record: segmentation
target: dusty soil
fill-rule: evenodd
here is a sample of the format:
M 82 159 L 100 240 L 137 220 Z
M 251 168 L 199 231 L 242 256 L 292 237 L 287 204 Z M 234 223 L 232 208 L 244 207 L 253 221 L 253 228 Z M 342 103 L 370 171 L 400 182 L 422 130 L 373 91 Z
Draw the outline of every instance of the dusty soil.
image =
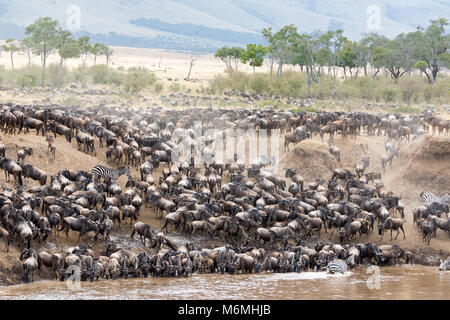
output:
M 392 243 L 417 253 L 416 263 L 430 264 L 435 265 L 440 257 L 448 256 L 450 249 L 450 236 L 442 231 L 437 231 L 437 237 L 432 239 L 429 246 L 423 242 L 417 230 L 412 223 L 412 210 L 421 203 L 419 195 L 423 190 L 436 192 L 438 194 L 449 192 L 450 170 L 450 137 L 426 137 L 410 144 L 402 143 L 399 158 L 394 160 L 392 168 L 388 168 L 382 178 L 386 189 L 399 193 L 405 206 L 406 224 L 405 228 L 406 240 L 401 233 L 397 240 L 390 241 L 389 233 L 385 235 L 382 242 L 386 244 Z M 335 143 L 341 150 L 341 165 L 328 151 L 328 146 L 320 141 L 320 137 L 315 137 L 311 140 L 302 142 L 295 147 L 291 144 L 291 152 L 281 156 L 281 167 L 291 167 L 299 170 L 304 176 L 306 185 L 318 178 L 329 179 L 334 168 L 341 167 L 350 169 L 366 154 L 370 156 L 370 165 L 368 171 L 381 171 L 380 158 L 384 153 L 384 144 L 386 137 L 373 137 L 361 136 L 356 139 L 345 140 L 340 137 L 335 137 Z M 32 146 L 34 153 L 25 160 L 51 174 L 56 174 L 59 170 L 67 168 L 89 170 L 96 164 L 106 164 L 105 149 L 99 148 L 96 141 L 97 155 L 90 155 L 78 150 L 74 140 L 71 145 L 62 137 L 56 138 L 56 160 L 52 160 L 46 153 L 47 146 L 43 136 L 31 133 L 11 136 L 0 133 L 0 137 L 7 147 L 7 157 L 17 159 L 16 153 L 19 147 Z M 21 283 L 22 267 L 19 259 L 20 251 L 16 244 L 11 245 L 10 252 L 6 253 L 1 242 L 0 247 L 0 286 Z M 90 240 L 77 242 L 77 235 L 69 232 L 69 242 L 64 234 L 49 239 L 45 245 L 34 244 L 35 248 L 50 251 L 60 251 L 77 244 L 89 244 L 97 253 L 104 249 L 104 242 Z M 143 249 L 139 238 L 130 239 L 131 225 L 122 226 L 121 231 L 114 229 L 111 238 L 112 242 L 130 248 Z M 221 241 L 200 236 L 191 238 L 169 232 L 168 237 L 177 243 L 182 244 L 191 240 L 195 246 L 211 248 L 220 245 Z M 162 226 L 163 220 L 157 218 L 154 209 L 142 207 L 139 219 L 157 229 Z M 374 233 L 368 237 L 364 236 L 357 241 L 380 243 L 380 236 Z M 329 236 L 322 233 L 323 240 L 315 238 L 307 241 L 314 245 L 318 241 L 329 241 Z M 0 185 L 12 187 L 13 179 L 11 183 L 7 183 L 3 174 L 0 174 Z M 25 179 L 24 184 L 26 188 L 36 184 L 33 180 Z M 121 177 L 117 182 L 124 188 L 127 177 Z M 39 276 L 43 278 L 51 278 L 47 271 L 43 271 Z M 138 176 L 138 170 L 132 169 L 132 176 Z M 156 172 L 155 180 L 159 179 L 160 169 Z M 332 241 L 339 241 L 335 232 Z

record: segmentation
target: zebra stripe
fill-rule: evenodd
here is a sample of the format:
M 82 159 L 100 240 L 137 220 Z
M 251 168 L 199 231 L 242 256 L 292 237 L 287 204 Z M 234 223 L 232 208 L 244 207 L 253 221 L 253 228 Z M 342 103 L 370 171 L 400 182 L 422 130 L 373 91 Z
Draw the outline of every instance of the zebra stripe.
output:
M 130 171 L 129 167 L 111 168 L 106 167 L 99 165 L 97 165 L 93 167 L 91 172 L 93 177 L 101 177 L 104 179 L 109 179 L 113 181 L 117 180 L 121 175 L 126 174 L 129 178 L 130 176 Z
M 431 204 L 435 202 L 440 204 L 444 206 L 449 203 L 450 203 L 450 196 L 447 194 L 444 195 L 440 197 L 437 197 L 434 193 L 430 192 L 422 192 L 421 195 L 422 199 L 424 200 L 425 204 Z
M 331 273 L 337 273 L 335 272 L 344 273 L 346 270 L 347 272 L 348 267 L 347 263 L 343 260 L 339 259 L 340 260 L 335 260 L 328 263 L 328 264 L 324 269 L 328 270 Z

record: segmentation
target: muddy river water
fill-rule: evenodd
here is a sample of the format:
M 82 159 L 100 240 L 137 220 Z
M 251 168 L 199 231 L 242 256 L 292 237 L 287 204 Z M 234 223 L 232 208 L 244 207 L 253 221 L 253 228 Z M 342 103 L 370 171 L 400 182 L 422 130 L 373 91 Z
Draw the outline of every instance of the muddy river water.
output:
M 111 280 L 104 280 L 91 283 L 87 282 L 80 282 L 78 288 L 59 281 L 39 281 L 32 283 L 0 288 L 0 299 L 140 299 L 298 299 L 450 299 L 450 272 L 439 272 L 437 267 L 428 267 L 416 265 L 401 266 L 380 268 L 379 272 L 369 267 L 363 267 L 349 271 L 344 274 L 328 274 L 324 272 L 280 273 L 243 275 L 195 274 L 187 278 L 147 278 Z

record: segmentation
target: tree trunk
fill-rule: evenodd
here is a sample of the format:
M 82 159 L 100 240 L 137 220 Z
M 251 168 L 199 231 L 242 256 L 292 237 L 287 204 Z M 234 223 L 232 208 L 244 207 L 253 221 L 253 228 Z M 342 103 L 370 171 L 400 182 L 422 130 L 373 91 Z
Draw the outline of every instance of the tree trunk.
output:
M 375 72 L 372 68 L 372 80 L 374 80 L 376 76 L 379 72 L 380 68 L 378 68 Z
M 306 66 L 307 75 L 308 83 L 308 90 L 310 87 L 312 82 L 311 80 L 311 76 L 310 67 L 308 66 Z
M 273 58 L 271 58 L 269 59 L 270 75 L 270 81 L 272 81 L 273 77 Z
M 11 51 L 10 58 L 11 56 L 11 61 L 12 69 L 14 69 L 13 56 L 13 51 Z
M 439 73 L 439 66 L 435 65 L 434 65 L 432 69 L 432 82 L 433 84 L 436 82 L 438 71 Z
M 61 58 L 60 61 L 58 68 L 57 83 L 57 87 L 60 87 L 60 82 L 62 67 L 63 62 L 63 58 Z
M 193 66 L 193 62 L 194 62 L 191 58 L 190 66 L 188 74 L 186 78 L 186 80 L 189 80 L 190 79 L 191 71 Z
M 344 79 L 346 80 L 347 79 L 346 72 L 346 68 L 344 65 L 343 69 L 344 73 Z
M 278 72 L 278 77 L 280 77 L 281 79 L 282 75 L 283 61 L 283 60 L 281 57 L 279 61 Z
M 82 65 L 84 69 L 85 67 L 88 54 L 85 54 L 83 58 L 83 54 L 82 57 Z
M 42 71 L 41 84 L 43 88 L 45 85 L 45 76 L 46 60 L 46 50 L 44 45 L 44 49 L 41 55 L 42 63 Z
M 333 73 L 334 77 L 333 84 L 333 96 L 335 96 L 336 92 L 336 78 L 337 76 L 336 67 L 333 67 Z

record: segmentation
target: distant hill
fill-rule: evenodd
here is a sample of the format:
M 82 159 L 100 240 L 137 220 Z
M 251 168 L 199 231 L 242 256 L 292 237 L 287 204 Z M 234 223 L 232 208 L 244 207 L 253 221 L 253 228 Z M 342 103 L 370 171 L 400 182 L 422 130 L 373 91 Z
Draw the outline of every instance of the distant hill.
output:
M 368 7 L 375 5 L 380 9 L 381 16 L 379 32 L 391 37 L 399 33 L 413 31 L 418 25 L 427 26 L 430 20 L 442 17 L 450 17 L 450 3 L 446 0 L 411 0 L 407 1 L 375 0 L 179 0 L 118 0 L 114 1 L 100 0 L 16 0 L 12 1 L 0 0 L 0 38 L 5 39 L 9 37 L 20 38 L 26 26 L 42 16 L 50 16 L 56 19 L 64 26 L 69 17 L 67 12 L 70 6 L 76 5 L 80 10 L 80 29 L 76 33 L 89 35 L 96 41 L 103 41 L 110 45 L 159 48 L 211 52 L 224 45 L 243 45 L 250 42 L 256 43 L 263 42 L 260 32 L 263 27 L 272 27 L 276 30 L 287 24 L 295 24 L 301 32 L 311 32 L 317 29 L 323 30 L 343 28 L 347 37 L 356 40 L 360 38 L 362 33 L 372 31 L 367 28 Z

